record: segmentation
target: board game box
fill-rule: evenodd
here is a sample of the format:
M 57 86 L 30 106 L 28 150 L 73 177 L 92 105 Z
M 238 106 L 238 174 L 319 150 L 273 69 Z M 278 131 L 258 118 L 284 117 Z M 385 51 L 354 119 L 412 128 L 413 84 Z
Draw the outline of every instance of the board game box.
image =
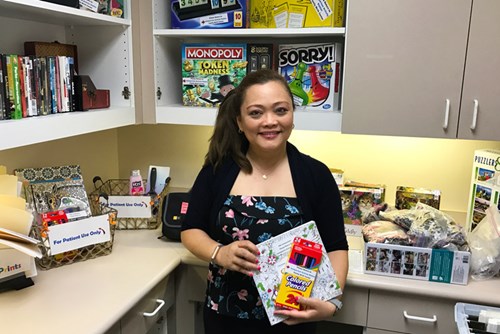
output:
M 247 0 L 171 0 L 171 28 L 190 29 L 218 29 L 243 28 L 247 28 Z
M 259 69 L 274 69 L 275 62 L 274 57 L 274 44 L 252 44 L 247 44 L 248 73 L 256 71 Z
M 495 206 L 500 212 L 500 187 L 495 184 L 494 180 L 500 177 L 500 150 L 486 149 L 475 150 L 473 162 L 471 182 L 467 215 L 466 227 L 467 231 L 472 231 L 486 215 L 486 210 L 491 206 Z
M 182 44 L 182 95 L 183 104 L 187 106 L 210 107 L 214 107 L 218 106 L 228 92 L 238 86 L 241 81 L 247 72 L 247 59 L 246 54 L 247 48 L 247 44 Z
M 310 111 L 338 111 L 340 108 L 340 72 L 342 57 L 342 45 L 338 43 L 315 43 L 313 44 L 280 44 L 278 47 L 278 70 L 286 79 L 290 87 L 294 97 L 294 102 L 297 107 L 303 109 Z

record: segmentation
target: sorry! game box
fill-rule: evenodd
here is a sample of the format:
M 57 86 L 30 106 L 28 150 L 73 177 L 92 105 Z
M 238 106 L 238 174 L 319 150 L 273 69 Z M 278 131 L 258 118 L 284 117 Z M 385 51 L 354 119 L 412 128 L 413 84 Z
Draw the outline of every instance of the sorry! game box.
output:
M 221 101 L 229 91 L 237 87 L 247 72 L 247 59 L 246 55 L 247 49 L 247 44 L 183 44 L 182 49 L 182 80 L 183 104 L 187 106 L 212 107 L 219 106 Z

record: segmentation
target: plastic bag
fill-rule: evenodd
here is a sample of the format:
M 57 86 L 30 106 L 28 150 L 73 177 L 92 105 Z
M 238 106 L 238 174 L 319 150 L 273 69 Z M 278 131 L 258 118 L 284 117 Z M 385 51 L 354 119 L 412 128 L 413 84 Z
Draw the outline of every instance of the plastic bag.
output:
M 362 231 L 363 237 L 366 242 L 380 243 L 385 243 L 401 245 L 410 245 L 409 239 L 407 235 L 403 229 L 399 226 L 392 222 L 388 221 L 373 221 L 363 226 Z
M 493 207 L 489 207 L 486 211 L 486 215 L 468 236 L 468 241 L 471 252 L 471 264 L 470 262 L 471 277 L 476 280 L 483 280 L 491 278 L 498 274 L 500 271 L 500 213 Z

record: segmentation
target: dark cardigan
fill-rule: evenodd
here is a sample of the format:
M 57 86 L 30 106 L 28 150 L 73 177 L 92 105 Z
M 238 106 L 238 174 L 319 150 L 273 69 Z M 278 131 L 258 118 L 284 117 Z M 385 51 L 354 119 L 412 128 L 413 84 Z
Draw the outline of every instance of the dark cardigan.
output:
M 326 250 L 330 252 L 336 250 L 348 250 L 348 243 L 345 235 L 343 217 L 339 190 L 328 167 L 321 162 L 307 155 L 303 154 L 292 144 L 287 143 L 287 153 L 293 181 L 299 204 L 303 212 L 305 221 L 315 220 Z M 223 164 L 214 171 L 213 166 L 204 166 L 199 173 L 191 190 L 191 195 L 188 212 L 181 230 L 196 228 L 201 229 L 212 237 L 216 235 L 214 231 L 218 213 L 222 207 L 239 173 L 240 169 L 233 159 L 227 158 Z

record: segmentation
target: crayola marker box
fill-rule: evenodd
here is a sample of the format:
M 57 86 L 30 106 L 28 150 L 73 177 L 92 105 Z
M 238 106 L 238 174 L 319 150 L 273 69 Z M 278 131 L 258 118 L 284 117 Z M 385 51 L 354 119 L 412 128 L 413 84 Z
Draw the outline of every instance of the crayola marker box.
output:
M 300 305 L 297 301 L 299 296 L 308 297 L 310 296 L 314 282 L 322 257 L 322 245 L 296 236 L 293 241 L 291 250 L 287 264 L 283 271 L 283 275 L 276 299 L 275 303 L 276 307 L 291 309 L 300 309 Z

